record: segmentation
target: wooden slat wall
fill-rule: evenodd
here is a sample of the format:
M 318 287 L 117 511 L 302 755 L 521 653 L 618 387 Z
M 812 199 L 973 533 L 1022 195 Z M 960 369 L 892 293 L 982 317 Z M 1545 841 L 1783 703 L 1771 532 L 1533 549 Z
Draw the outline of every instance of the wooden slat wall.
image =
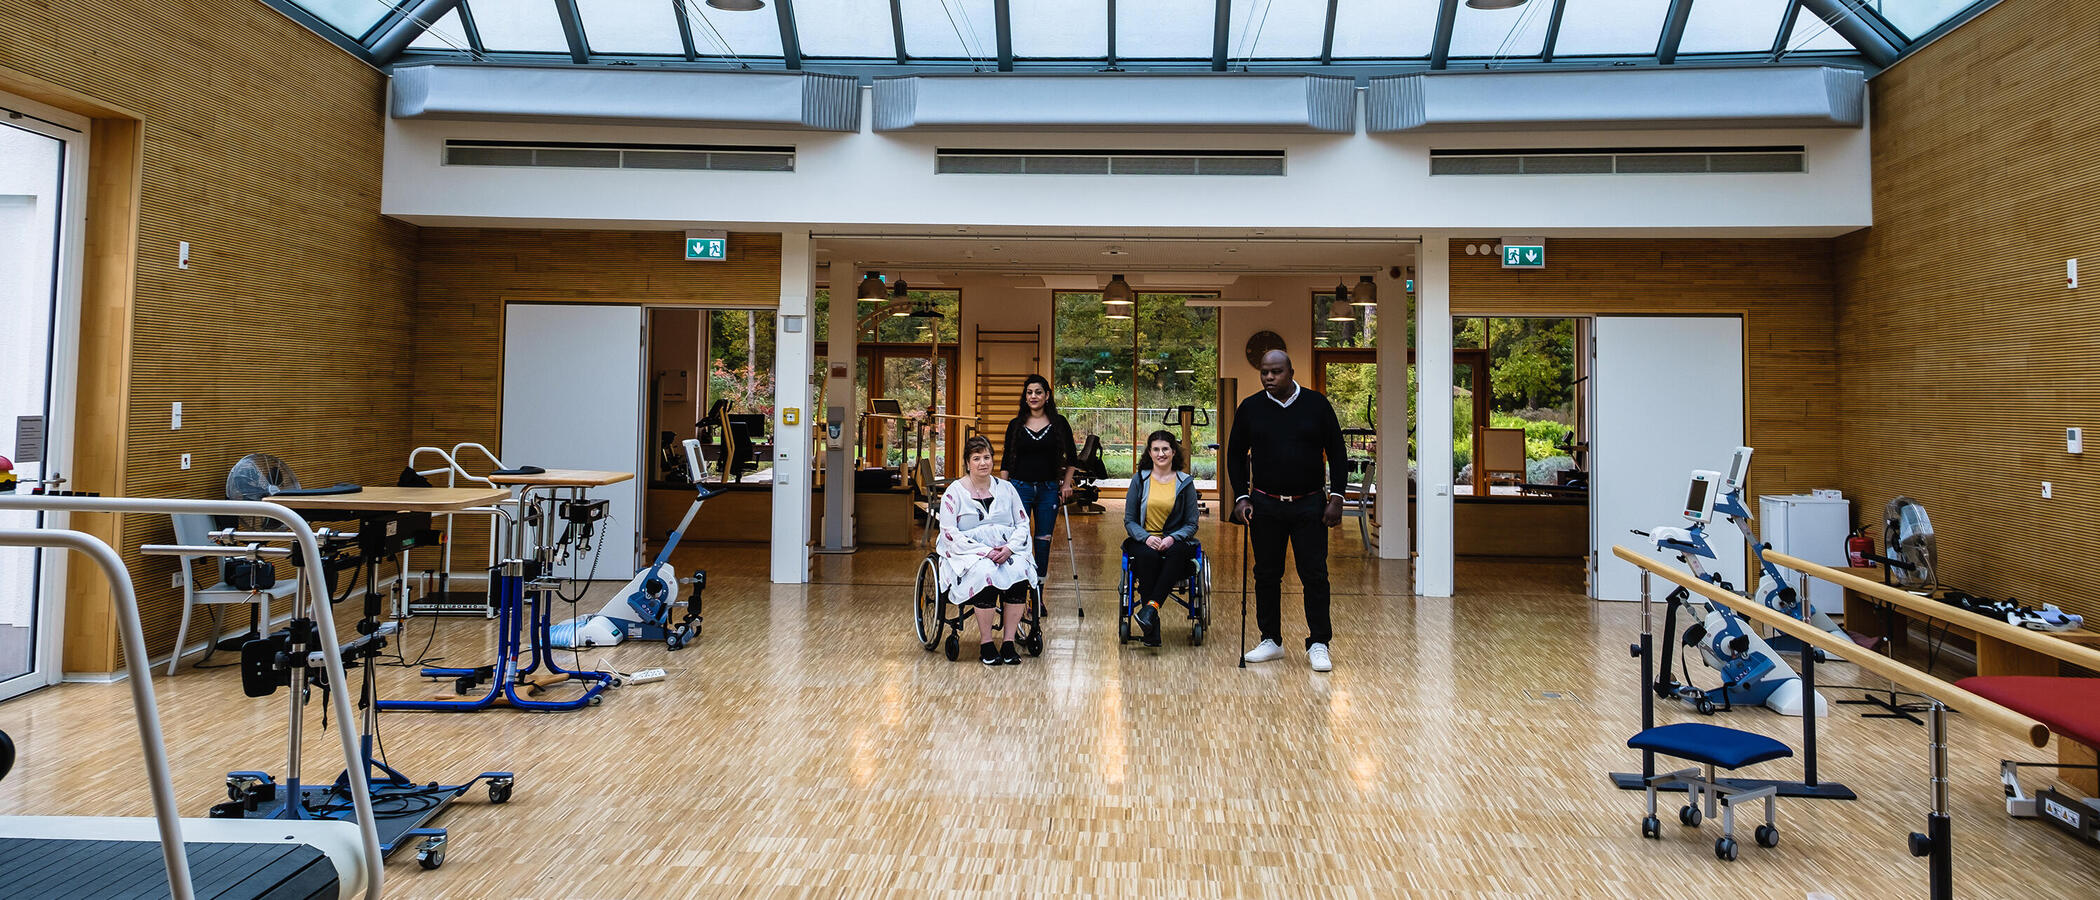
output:
M 1741 313 L 1746 320 L 1746 436 L 1757 452 L 1751 480 L 1752 495 L 1800 493 L 1838 485 L 1838 384 L 1832 250 L 1829 240 L 1549 240 L 1546 270 L 1535 272 L 1502 270 L 1499 255 L 1466 255 L 1463 239 L 1454 241 L 1452 258 L 1452 314 L 1524 313 L 1541 315 Z
M 46 0 L 0 4 L 0 64 L 135 112 L 143 119 L 144 151 L 123 489 L 137 496 L 220 497 L 227 469 L 244 452 L 267 451 L 285 458 L 306 481 L 369 480 L 390 475 L 408 441 L 412 374 L 408 362 L 415 228 L 379 217 L 383 76 L 261 3 L 212 0 Z M 170 584 L 173 562 L 139 557 L 136 545 L 172 537 L 164 517 L 131 516 L 117 532 L 141 593 L 146 631 L 153 653 L 169 650 L 181 604 Z M 105 642 L 79 659 L 69 649 L 67 669 L 108 668 Z M 177 241 L 192 244 L 191 268 L 175 268 Z M 169 430 L 170 402 L 184 402 L 184 428 Z M 117 441 L 116 434 L 82 434 L 81 443 Z M 191 470 L 177 465 L 183 452 L 194 455 Z
M 2100 620 L 2100 589 L 2091 573 L 2100 553 L 2100 442 L 2078 457 L 2065 452 L 2064 428 L 2100 425 L 2100 163 L 2100 28 L 2093 27 L 2091 5 L 2073 0 L 2006 0 L 1871 81 L 1875 226 L 1840 241 L 1838 261 L 1843 413 L 1841 482 L 1867 522 L 1877 523 L 1888 500 L 1899 493 L 1921 501 L 1933 516 L 1943 582 L 1975 592 L 2049 602 Z M 2065 259 L 2082 259 L 2081 288 L 2066 290 Z M 2053 483 L 2054 500 L 2040 498 L 2041 481 Z
M 679 232 L 569 231 L 423 228 L 417 278 L 416 384 L 413 445 L 449 448 L 462 441 L 481 442 L 500 453 L 503 310 L 505 302 L 522 300 L 569 303 L 605 302 L 695 306 L 777 306 L 780 295 L 780 236 L 775 233 L 732 233 L 726 261 L 689 263 L 683 259 Z M 455 541 L 455 567 L 471 569 L 486 545 L 486 528 L 463 522 Z M 406 446 L 396 467 L 406 462 Z

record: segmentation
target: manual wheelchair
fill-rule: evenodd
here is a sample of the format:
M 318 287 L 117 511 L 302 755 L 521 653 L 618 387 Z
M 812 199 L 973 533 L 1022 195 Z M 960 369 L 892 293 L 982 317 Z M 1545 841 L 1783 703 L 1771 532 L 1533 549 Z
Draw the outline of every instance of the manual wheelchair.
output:
M 917 636 L 924 650 L 932 652 L 940 648 L 951 661 L 959 658 L 962 645 L 960 636 L 966 626 L 970 625 L 974 609 L 965 603 L 952 602 L 940 586 L 944 582 L 943 561 L 937 552 L 928 552 L 918 567 L 914 582 L 914 622 Z M 1040 584 L 1030 582 L 1029 598 L 1015 633 L 1015 645 L 1032 657 L 1039 657 L 1043 649 L 1041 622 L 1045 609 Z M 999 615 L 996 606 L 989 614 Z
M 1193 646 L 1201 646 L 1211 622 L 1211 581 L 1210 568 L 1201 542 L 1191 538 L 1188 542 L 1195 552 L 1187 562 L 1189 571 L 1186 577 L 1169 596 L 1186 611 L 1190 624 L 1189 643 Z M 1119 645 L 1132 640 L 1135 607 L 1139 600 L 1129 553 L 1123 553 L 1121 561 L 1121 579 L 1119 589 L 1119 619 L 1117 629 Z

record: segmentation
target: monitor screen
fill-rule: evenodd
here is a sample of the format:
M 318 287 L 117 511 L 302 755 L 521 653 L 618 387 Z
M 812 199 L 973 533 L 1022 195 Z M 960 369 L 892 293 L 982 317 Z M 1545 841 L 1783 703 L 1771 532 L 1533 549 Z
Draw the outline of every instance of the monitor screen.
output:
M 1702 516 L 1707 508 L 1706 498 L 1711 484 L 1706 479 L 1694 478 L 1691 482 L 1689 494 L 1684 507 L 1688 516 Z
M 877 414 L 892 415 L 902 415 L 901 404 L 897 399 L 888 397 L 870 398 L 871 409 Z

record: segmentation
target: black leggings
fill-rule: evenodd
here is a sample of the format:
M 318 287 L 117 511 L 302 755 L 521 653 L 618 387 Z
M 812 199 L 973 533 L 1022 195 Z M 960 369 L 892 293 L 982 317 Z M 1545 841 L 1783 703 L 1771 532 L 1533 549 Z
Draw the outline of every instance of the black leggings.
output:
M 1154 550 L 1143 541 L 1135 538 L 1126 538 L 1122 549 L 1129 558 L 1139 594 L 1139 603 L 1163 604 L 1173 590 L 1188 574 L 1188 564 L 1194 557 L 1195 545 L 1192 541 L 1178 540 L 1164 552 Z

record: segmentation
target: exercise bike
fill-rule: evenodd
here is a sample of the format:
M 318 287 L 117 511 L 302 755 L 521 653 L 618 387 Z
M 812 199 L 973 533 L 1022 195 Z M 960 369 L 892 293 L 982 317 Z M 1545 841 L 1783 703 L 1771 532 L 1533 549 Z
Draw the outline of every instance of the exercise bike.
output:
M 581 615 L 550 627 L 549 645 L 557 648 L 610 647 L 631 639 L 663 642 L 668 650 L 678 651 L 698 637 L 701 626 L 701 599 L 707 579 L 703 570 L 681 581 L 668 561 L 705 502 L 720 492 L 697 481 L 692 485 L 697 495 L 678 526 L 671 533 L 653 564 L 640 572 L 617 592 L 597 613 Z M 690 471 L 701 472 L 698 440 L 687 439 L 683 443 Z M 690 598 L 680 601 L 680 585 L 691 586 Z M 683 606 L 682 617 L 676 610 Z
M 1680 587 L 1668 595 L 1663 633 L 1675 636 L 1678 609 L 1693 611 L 1699 618 L 1685 629 L 1680 642 L 1686 647 L 1697 647 L 1706 663 L 1722 675 L 1722 686 L 1703 690 L 1669 677 L 1675 642 L 1665 640 L 1653 689 L 1660 698 L 1680 700 L 1705 715 L 1739 705 L 1764 705 L 1783 715 L 1800 716 L 1805 710 L 1799 676 L 1764 639 L 1757 635 L 1734 610 Z M 1740 529 L 1749 519 L 1739 497 L 1751 451 L 1740 447 L 1725 483 L 1720 473 L 1703 470 L 1693 472 L 1683 513 L 1690 526 L 1662 526 L 1637 534 L 1651 539 L 1658 550 L 1674 553 L 1695 577 L 1732 592 L 1736 590 L 1719 573 L 1707 571 L 1702 560 L 1718 560 L 1703 532 L 1718 510 Z M 1783 602 L 1775 567 L 1763 562 L 1761 549 L 1750 539 L 1772 585 L 1766 592 L 1773 602 Z M 1826 704 L 1818 694 L 1815 699 L 1815 715 L 1826 714 Z

